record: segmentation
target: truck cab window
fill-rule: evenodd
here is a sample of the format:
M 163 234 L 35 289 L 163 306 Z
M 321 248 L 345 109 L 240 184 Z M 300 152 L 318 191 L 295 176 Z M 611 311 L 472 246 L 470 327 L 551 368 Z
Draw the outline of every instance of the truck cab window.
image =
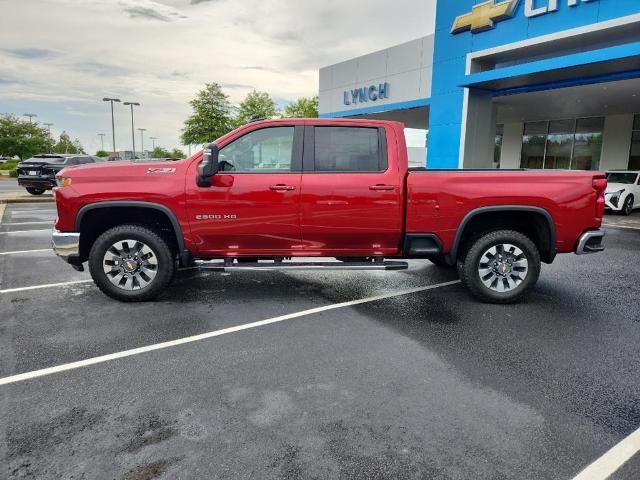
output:
M 294 127 L 275 127 L 252 131 L 222 148 L 219 155 L 220 171 L 240 173 L 254 173 L 287 172 L 291 171 L 292 166 L 294 135 Z
M 386 155 L 382 155 L 380 144 L 380 136 L 378 128 L 338 127 L 315 127 L 315 172 L 381 172 L 387 169 Z

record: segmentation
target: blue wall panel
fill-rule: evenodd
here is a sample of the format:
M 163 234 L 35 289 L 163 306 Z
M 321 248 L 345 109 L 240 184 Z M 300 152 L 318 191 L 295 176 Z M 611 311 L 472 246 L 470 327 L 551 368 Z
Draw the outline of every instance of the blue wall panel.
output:
M 514 18 L 498 22 L 494 29 L 477 33 L 465 32 L 454 35 L 450 33 L 454 21 L 457 16 L 470 12 L 474 5 L 482 3 L 487 0 L 439 0 L 437 6 L 432 97 L 430 103 L 430 125 L 428 159 L 428 168 L 458 168 L 460 138 L 463 121 L 462 117 L 464 84 L 469 83 L 465 77 L 466 58 L 469 53 L 495 47 L 612 19 L 640 13 L 640 0 L 592 0 L 588 2 L 580 1 L 573 7 L 569 7 L 567 0 L 558 0 L 558 11 L 531 18 L 525 17 L 525 0 L 520 0 Z M 548 4 L 548 0 L 536 0 L 535 6 L 543 6 Z M 563 61 L 559 59 L 558 64 L 562 65 Z M 553 60 L 544 66 L 552 65 Z M 588 63 L 587 55 L 584 62 Z

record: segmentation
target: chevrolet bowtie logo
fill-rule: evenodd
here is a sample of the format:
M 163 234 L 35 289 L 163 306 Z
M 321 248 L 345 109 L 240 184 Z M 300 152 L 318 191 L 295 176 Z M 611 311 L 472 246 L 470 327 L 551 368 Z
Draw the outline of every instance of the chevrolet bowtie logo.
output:
M 487 30 L 494 28 L 494 23 L 505 19 L 512 18 L 520 0 L 507 0 L 496 3 L 496 0 L 489 0 L 473 7 L 472 12 L 457 17 L 450 33 L 455 34 L 468 30 L 475 33 Z

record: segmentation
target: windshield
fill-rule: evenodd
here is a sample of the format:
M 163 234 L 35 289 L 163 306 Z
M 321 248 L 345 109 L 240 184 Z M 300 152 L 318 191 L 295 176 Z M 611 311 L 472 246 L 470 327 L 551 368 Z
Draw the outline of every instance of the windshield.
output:
M 608 183 L 629 184 L 635 184 L 638 175 L 635 173 L 608 173 L 607 176 Z
M 61 164 L 65 162 L 66 158 L 64 157 L 37 157 L 37 156 L 29 159 L 24 162 L 27 163 L 38 163 L 57 164 Z

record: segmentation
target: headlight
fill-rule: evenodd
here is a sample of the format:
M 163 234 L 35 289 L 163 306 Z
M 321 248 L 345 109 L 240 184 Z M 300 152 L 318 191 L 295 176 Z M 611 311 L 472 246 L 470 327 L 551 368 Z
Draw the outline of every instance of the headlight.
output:
M 624 188 L 622 190 L 614 192 L 609 193 L 609 199 L 610 203 L 616 207 L 617 209 L 621 194 L 625 192 Z
M 60 176 L 56 177 L 56 182 L 58 187 L 66 187 L 71 185 L 72 183 L 72 179 L 68 177 L 58 177 Z

